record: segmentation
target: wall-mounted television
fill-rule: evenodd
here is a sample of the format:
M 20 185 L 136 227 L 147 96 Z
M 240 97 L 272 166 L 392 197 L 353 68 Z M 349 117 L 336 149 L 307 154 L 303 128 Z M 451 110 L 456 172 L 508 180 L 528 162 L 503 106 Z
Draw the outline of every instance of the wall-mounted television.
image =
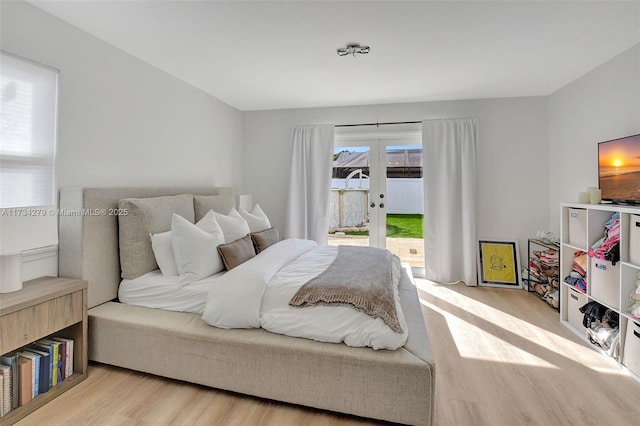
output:
M 598 143 L 599 187 L 601 191 L 603 201 L 625 204 L 640 204 L 640 134 Z

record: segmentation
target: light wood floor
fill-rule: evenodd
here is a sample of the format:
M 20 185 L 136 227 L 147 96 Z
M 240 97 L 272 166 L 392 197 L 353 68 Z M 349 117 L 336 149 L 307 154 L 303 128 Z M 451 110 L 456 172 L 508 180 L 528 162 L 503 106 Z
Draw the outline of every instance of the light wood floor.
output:
M 492 426 L 531 425 L 592 425 L 623 426 L 640 424 L 640 384 L 621 371 L 615 363 L 591 349 L 559 323 L 558 314 L 532 295 L 520 290 L 492 288 L 467 288 L 462 285 L 440 286 L 418 279 L 423 306 L 423 311 L 436 362 L 436 425 L 488 425 Z M 205 424 L 210 425 L 370 425 L 376 422 L 249 397 L 98 364 L 90 364 L 88 379 L 23 420 L 20 425 L 48 424 L 95 425 Z

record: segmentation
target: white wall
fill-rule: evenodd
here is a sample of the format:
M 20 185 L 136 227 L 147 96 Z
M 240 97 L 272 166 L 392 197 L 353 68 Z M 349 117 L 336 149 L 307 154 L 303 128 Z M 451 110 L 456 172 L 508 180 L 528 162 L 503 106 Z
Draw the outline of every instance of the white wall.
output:
M 22 1 L 11 2 L 1 1 L 0 41 L 3 50 L 59 69 L 59 121 L 56 169 L 58 187 L 73 186 L 166 186 L 207 185 L 232 186 L 236 191 L 240 189 L 242 176 L 242 113 L 234 108 L 142 61 Z
M 500 99 L 326 108 L 248 112 L 244 114 L 243 137 L 244 141 L 243 192 L 254 194 L 254 201 L 258 202 L 279 229 L 284 230 L 287 193 L 291 156 L 291 127 L 298 124 L 340 124 L 419 120 L 436 118 L 479 117 L 479 236 L 517 238 L 523 248 L 526 240 L 538 230 L 546 230 L 549 222 L 548 190 L 549 182 L 547 111 L 547 99 L 543 97 L 524 98 Z
M 597 186 L 597 142 L 640 133 L 640 43 L 633 47 L 617 56 L 552 94 L 549 98 L 550 191 L 549 204 L 552 230 L 559 232 L 560 202 L 577 202 L 577 193 L 586 190 L 586 186 Z
M 24 2 L 2 2 L 1 27 L 1 49 L 59 69 L 59 123 L 57 167 L 58 187 L 77 185 L 87 186 L 196 185 L 230 185 L 239 189 L 241 178 L 241 163 L 242 115 L 240 111 L 122 51 Z

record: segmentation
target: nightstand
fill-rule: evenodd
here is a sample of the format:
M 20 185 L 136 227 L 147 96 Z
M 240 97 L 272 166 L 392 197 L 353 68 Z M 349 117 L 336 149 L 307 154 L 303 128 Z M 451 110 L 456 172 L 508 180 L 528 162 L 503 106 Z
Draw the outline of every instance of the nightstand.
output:
M 87 377 L 87 332 L 88 328 L 87 313 L 87 282 L 77 279 L 50 277 L 42 277 L 24 283 L 21 290 L 10 293 L 0 294 L 0 354 L 11 352 L 35 341 L 52 335 L 74 339 L 74 351 L 73 374 L 57 386 L 53 387 L 47 392 L 39 395 L 30 402 L 7 413 L 0 421 L 3 425 L 14 423 L 77 384 Z

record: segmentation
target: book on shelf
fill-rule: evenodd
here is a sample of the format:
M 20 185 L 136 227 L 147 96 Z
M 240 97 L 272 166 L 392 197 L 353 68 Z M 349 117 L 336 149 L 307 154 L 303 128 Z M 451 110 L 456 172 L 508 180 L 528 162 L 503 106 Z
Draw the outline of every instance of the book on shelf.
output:
M 18 353 L 20 357 L 29 358 L 32 362 L 32 398 L 38 396 L 39 392 L 40 363 L 41 357 L 40 355 L 25 350 Z
M 53 341 L 59 344 L 59 356 L 60 360 L 59 364 L 58 383 L 59 385 L 67 376 L 66 372 L 67 354 L 66 355 L 67 347 L 67 343 L 64 341 L 62 341 L 52 338 Z
M 1 417 L 8 413 L 11 409 L 11 367 L 0 363 L 0 375 L 2 378 L 2 389 L 0 409 L 0 417 Z
M 19 398 L 18 381 L 18 356 L 16 352 L 12 352 L 4 355 L 0 356 L 0 363 L 9 366 L 11 371 L 10 378 L 11 376 L 10 385 L 10 405 L 12 410 L 18 407 Z
M 52 368 L 53 377 L 52 380 L 52 386 L 56 386 L 61 384 L 63 380 L 62 369 L 62 344 L 61 342 L 48 339 L 43 339 L 38 341 L 40 344 L 51 347 L 53 348 L 52 355 L 53 355 Z
M 47 390 L 53 386 L 54 362 L 54 347 L 50 345 L 45 345 L 39 341 L 31 344 L 28 348 L 33 348 L 48 354 L 47 360 L 48 372 L 49 370 L 48 379 L 48 385 Z
M 50 355 L 48 350 L 44 350 L 38 346 L 30 345 L 25 348 L 25 350 L 33 353 L 39 356 L 40 361 L 39 363 L 40 367 L 39 378 L 39 394 L 45 393 L 49 390 L 50 386 Z
M 74 340 L 68 338 L 60 337 L 52 337 L 52 340 L 64 342 L 65 346 L 65 371 L 64 376 L 65 378 L 69 377 L 73 374 L 74 356 Z
M 32 364 L 31 359 L 19 356 L 18 359 L 19 373 L 18 378 L 19 400 L 18 406 L 22 406 L 26 404 L 31 401 L 33 397 L 32 378 Z

